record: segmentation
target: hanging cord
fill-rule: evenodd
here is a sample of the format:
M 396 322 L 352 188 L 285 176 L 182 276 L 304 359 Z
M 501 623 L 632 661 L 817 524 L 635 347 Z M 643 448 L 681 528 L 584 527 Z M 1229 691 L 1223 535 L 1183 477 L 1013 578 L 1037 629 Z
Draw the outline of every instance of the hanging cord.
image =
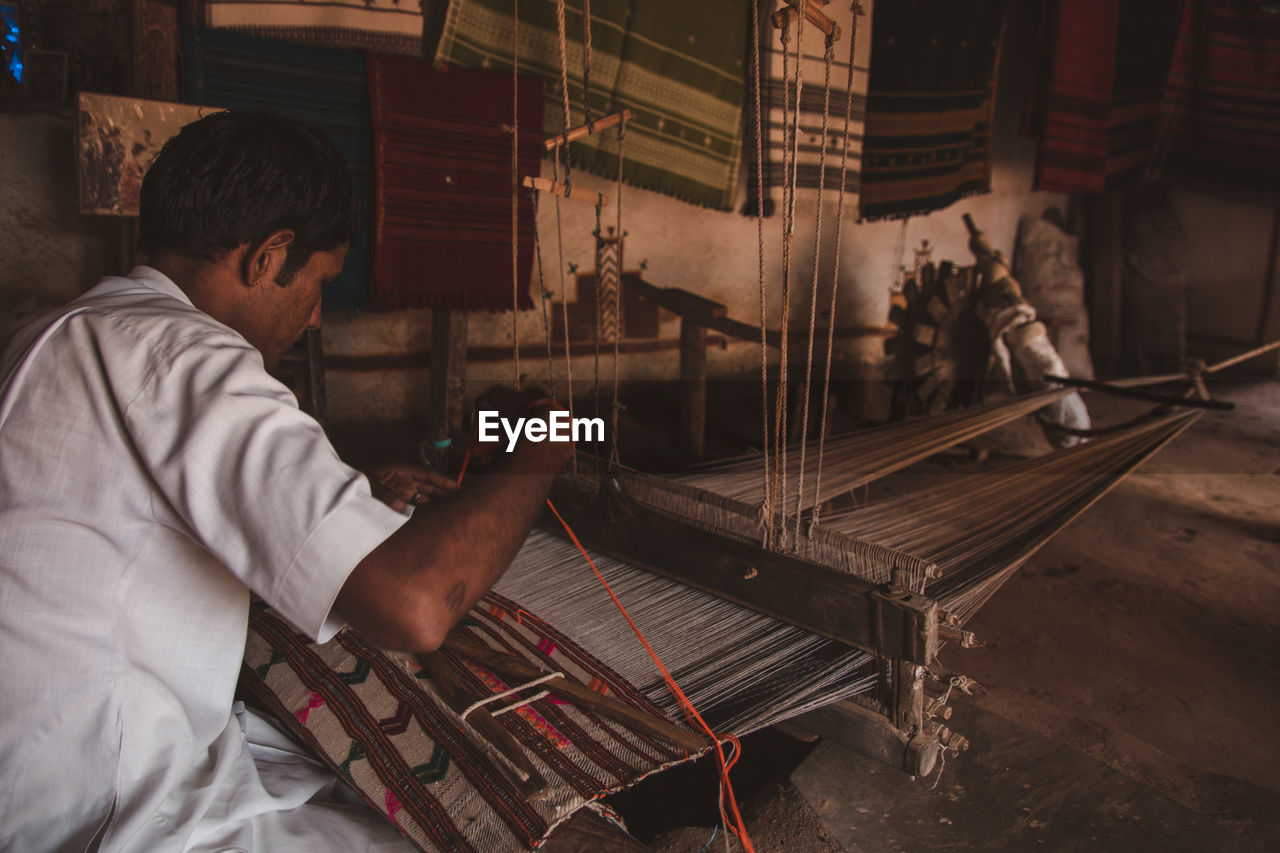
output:
M 773 487 L 776 498 L 774 525 L 781 529 L 785 522 L 787 455 L 787 398 L 789 347 L 791 250 L 794 233 L 795 204 L 798 174 L 798 126 L 803 83 L 802 60 L 802 43 L 806 0 L 800 0 L 796 29 L 795 78 L 794 95 L 784 107 L 784 127 L 789 119 L 791 137 L 789 142 L 784 138 L 785 153 L 784 172 L 786 181 L 784 205 L 783 240 L 782 298 L 780 329 L 780 363 L 775 415 L 775 461 Z M 785 92 L 787 73 L 786 60 L 789 37 L 789 29 L 785 17 L 781 33 L 783 49 L 783 79 Z
M 772 529 L 771 522 L 773 511 L 771 484 L 770 437 L 768 410 L 767 327 L 767 288 L 764 269 L 764 230 L 763 127 L 761 81 L 761 69 L 760 0 L 753 0 L 752 6 L 753 20 L 753 66 L 755 113 L 756 171 L 757 204 L 756 218 L 758 245 L 758 282 L 761 338 L 760 349 L 761 366 L 763 475 L 763 502 L 759 512 L 765 523 L 764 538 L 764 547 L 770 547 L 772 539 Z
M 724 738 L 715 734 L 696 709 L 650 644 L 596 566 L 587 551 L 549 499 L 546 504 L 560 522 L 570 539 L 584 557 L 620 612 L 659 670 L 667 686 L 690 722 L 694 724 L 710 737 L 713 743 L 720 775 L 720 808 L 726 826 L 739 840 L 747 853 L 754 853 L 754 848 L 746 832 L 745 824 L 740 813 L 728 774 L 741 754 L 740 744 L 734 736 Z M 721 742 L 723 738 L 735 746 L 731 759 L 727 761 Z M 726 796 L 733 818 L 733 823 L 729 823 L 724 807 Z
M 612 440 L 610 452 L 610 464 L 615 467 L 620 464 L 619 460 L 618 439 L 621 405 L 619 399 L 619 367 L 620 339 L 623 333 L 621 311 L 622 297 L 623 260 L 622 203 L 622 191 L 626 118 L 625 113 L 617 128 L 618 148 L 618 170 L 615 207 L 616 215 L 615 233 L 617 237 L 618 270 L 619 276 L 618 291 L 614 304 L 614 311 L 613 398 L 611 411 L 612 433 Z
M 551 325 L 550 324 L 541 247 L 538 232 L 538 207 L 539 201 L 536 189 L 530 188 L 530 194 L 534 227 L 534 247 L 538 270 L 538 276 L 541 306 L 548 365 L 548 379 L 550 396 L 555 397 L 555 384 L 553 362 Z
M 830 388 L 840 264 L 840 256 L 845 193 L 847 185 L 847 164 L 849 148 L 849 132 L 852 109 L 854 64 L 856 47 L 858 18 L 862 13 L 861 3 L 853 1 L 849 40 L 849 57 L 840 172 L 841 176 L 837 205 L 835 238 L 834 242 L 831 296 L 828 321 L 827 352 L 825 371 L 822 414 L 819 431 L 818 457 L 815 474 L 813 509 L 809 529 L 810 537 L 818 521 L 820 508 L 821 482 L 830 397 Z
M 511 256 L 512 264 L 512 334 L 514 377 L 514 388 L 520 391 L 519 316 L 518 226 L 519 220 L 519 189 L 520 185 L 518 151 L 519 145 L 519 99 L 518 95 L 519 43 L 519 15 L 518 0 L 513 0 L 512 71 L 512 184 Z
M 803 506 L 804 484 L 811 395 L 813 358 L 815 342 L 821 247 L 823 190 L 824 190 L 830 98 L 830 76 L 834 53 L 834 34 L 828 34 L 825 39 L 824 56 L 824 95 L 816 203 L 815 225 L 807 358 L 805 376 L 801 434 L 799 438 L 800 444 L 800 458 L 797 482 L 795 533 L 797 544 L 801 535 L 801 517 Z
M 566 392 L 571 424 L 574 418 L 573 386 L 571 360 L 570 331 L 567 309 L 567 291 L 564 277 L 563 232 L 561 212 L 561 194 L 555 193 L 555 211 L 562 313 L 563 320 L 567 392 Z M 565 0 L 556 0 L 558 40 L 562 89 L 563 121 L 562 139 L 566 139 L 570 126 L 570 114 L 567 78 L 567 56 L 565 22 Z M 553 182 L 559 183 L 559 155 L 563 149 L 565 157 L 564 189 L 567 194 L 570 188 L 570 165 L 567 144 L 557 144 L 554 151 L 553 168 Z M 573 471 L 577 471 L 576 443 L 572 453 Z
M 590 22 L 591 18 L 590 7 L 590 0 L 583 0 L 583 103 L 585 119 L 589 134 L 594 132 L 594 121 L 592 115 L 590 101 L 591 96 L 590 77 L 592 48 Z

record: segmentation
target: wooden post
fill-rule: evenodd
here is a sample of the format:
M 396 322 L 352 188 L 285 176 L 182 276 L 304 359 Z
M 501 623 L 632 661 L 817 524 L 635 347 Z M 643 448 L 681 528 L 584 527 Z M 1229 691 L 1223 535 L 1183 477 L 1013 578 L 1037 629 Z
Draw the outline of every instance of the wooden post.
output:
M 681 435 L 686 448 L 696 455 L 702 455 L 704 451 L 706 414 L 706 329 L 688 316 L 681 318 L 680 330 Z

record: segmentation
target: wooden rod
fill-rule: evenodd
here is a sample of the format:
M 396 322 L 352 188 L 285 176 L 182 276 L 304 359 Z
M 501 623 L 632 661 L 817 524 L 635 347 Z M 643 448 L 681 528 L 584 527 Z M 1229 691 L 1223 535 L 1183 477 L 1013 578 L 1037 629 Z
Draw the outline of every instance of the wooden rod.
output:
M 487 740 L 521 775 L 517 780 L 524 794 L 532 800 L 542 799 L 547 793 L 547 782 L 529 760 L 512 735 L 485 708 L 480 707 L 470 713 L 466 722 Z M 455 713 L 462 714 L 473 698 L 452 669 L 450 664 L 437 652 L 418 654 L 417 659 L 428 672 L 444 700 Z
M 638 731 L 660 739 L 689 753 L 699 752 L 711 745 L 707 739 L 693 732 L 681 728 L 668 721 L 615 699 L 605 696 L 565 678 L 556 678 L 543 683 L 544 687 L 596 713 L 609 717 Z M 443 643 L 443 648 L 509 677 L 531 680 L 550 674 L 524 659 L 495 650 L 481 642 L 451 633 Z
M 522 182 L 523 186 L 532 188 L 540 191 L 559 195 L 569 200 L 603 206 L 607 204 L 608 199 L 605 195 L 575 188 L 570 188 L 562 183 L 539 177 L 526 176 Z
M 623 121 L 631 121 L 632 113 L 628 108 L 619 112 L 601 118 L 588 125 L 584 125 L 571 129 L 565 133 L 559 134 L 544 141 L 545 148 L 549 151 L 554 150 L 557 146 L 573 142 L 586 137 L 592 133 L 613 127 Z
M 834 42 L 841 38 L 841 31 L 839 26 L 816 7 L 820 4 L 815 0 L 811 0 L 805 4 L 805 17 L 808 22 L 816 26 Z M 790 5 L 773 13 L 772 18 L 773 26 L 780 30 L 788 18 L 793 24 L 798 18 L 798 11 L 794 5 Z
M 1280 339 L 1248 351 L 1205 368 L 1203 373 L 1213 373 L 1247 360 L 1251 359 L 1270 351 L 1280 348 Z

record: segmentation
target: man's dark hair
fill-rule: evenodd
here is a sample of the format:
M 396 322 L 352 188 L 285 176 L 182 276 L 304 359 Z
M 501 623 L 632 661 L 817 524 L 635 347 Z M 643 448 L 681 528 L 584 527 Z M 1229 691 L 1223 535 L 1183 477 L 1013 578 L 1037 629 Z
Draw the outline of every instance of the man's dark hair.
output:
M 288 249 L 279 284 L 288 284 L 316 251 L 328 251 L 355 241 L 360 210 L 345 159 L 325 135 L 310 124 L 264 110 L 217 112 L 187 125 L 164 146 L 144 178 L 140 194 L 139 251 L 150 254 L 169 252 L 213 261 L 243 244 L 256 246 L 280 229 L 292 229 L 296 235 Z

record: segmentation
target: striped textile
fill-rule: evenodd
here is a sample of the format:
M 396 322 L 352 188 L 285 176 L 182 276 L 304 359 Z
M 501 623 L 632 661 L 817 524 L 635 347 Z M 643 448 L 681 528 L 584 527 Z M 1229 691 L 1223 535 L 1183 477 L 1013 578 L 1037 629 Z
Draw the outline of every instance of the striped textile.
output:
M 510 310 L 512 306 L 512 136 L 503 126 L 511 124 L 512 82 L 509 74 L 467 69 L 433 70 L 426 61 L 406 57 L 370 54 L 367 61 L 374 142 L 374 242 L 370 310 L 425 308 L 472 310 Z M 542 110 L 540 81 L 522 76 L 519 87 L 520 163 L 540 163 Z M 528 287 L 532 269 L 534 219 L 529 195 L 521 189 L 517 264 L 520 308 L 532 308 Z
M 1272 201 L 1280 184 L 1280 15 L 1271 3 L 1243 2 L 1236 0 L 1186 0 L 1171 66 L 1149 175 L 1159 178 L 1213 183 L 1248 190 L 1264 190 Z
M 636 782 L 650 773 L 693 757 L 549 696 L 497 717 L 550 784 L 545 796 L 532 802 L 525 798 L 483 742 L 441 699 L 420 666 L 411 656 L 377 650 L 347 630 L 325 645 L 314 645 L 265 604 L 254 601 L 240 683 L 242 691 L 281 722 L 422 850 L 499 851 L 532 849 L 583 805 Z M 620 677 L 556 631 L 492 592 L 475 606 L 456 631 L 658 715 L 657 709 Z M 489 671 L 444 652 L 459 679 L 480 697 L 512 688 Z
M 419 3 L 408 0 L 236 0 L 202 0 L 204 23 L 210 27 L 235 30 L 252 35 L 313 43 L 327 46 L 397 53 L 419 56 L 422 51 L 423 19 Z
M 849 37 L 853 26 L 851 5 L 847 0 L 821 8 L 841 29 L 841 38 L 835 45 L 830 74 L 829 110 L 825 169 L 820 169 L 825 74 L 823 34 L 807 22 L 800 32 L 801 76 L 796 186 L 800 190 L 814 190 L 818 187 L 819 171 L 823 172 L 825 189 L 838 191 L 841 183 L 840 167 L 841 151 L 845 141 L 844 114 L 847 101 Z M 792 83 L 792 95 L 783 93 L 783 61 L 780 33 L 770 22 L 769 13 L 776 4 L 762 3 L 761 21 L 762 109 L 768 119 L 762 130 L 765 136 L 764 191 L 784 186 L 783 162 L 786 97 L 794 98 L 797 36 L 796 25 L 790 27 L 790 50 L 787 60 L 787 74 Z M 846 193 L 858 193 L 866 103 L 867 72 L 871 48 L 872 0 L 860 0 L 864 13 L 858 18 L 846 177 Z M 756 191 L 755 163 L 754 93 L 748 91 L 748 192 L 749 205 L 753 210 Z
M 296 44 L 216 30 L 196 28 L 182 30 L 185 96 L 188 103 L 230 108 L 267 107 L 279 113 L 307 120 L 324 130 L 346 158 L 363 210 L 359 234 L 346 258 L 341 276 L 323 291 L 325 309 L 362 307 L 366 299 L 369 264 L 369 220 L 371 136 L 364 56 L 359 52 Z
M 678 0 L 597 0 L 591 3 L 591 40 L 590 103 L 594 118 L 629 108 L 634 115 L 626 130 L 624 181 L 701 206 L 728 210 L 734 203 L 741 157 L 743 87 L 749 7 L 737 0 L 703 0 L 694 4 Z M 512 54 L 513 21 L 511 0 L 452 0 L 436 56 L 436 63 L 474 68 L 510 69 Z M 550 137 L 564 129 L 555 3 L 551 0 L 525 0 L 519 3 L 519 68 L 546 82 L 545 134 Z M 571 126 L 583 125 L 582 0 L 569 0 L 566 11 L 567 69 Z M 570 145 L 571 166 L 614 178 L 618 168 L 617 133 L 610 129 Z
M 1043 115 L 1035 118 L 1039 149 L 1035 188 L 1068 193 L 1099 193 L 1128 185 L 1141 177 L 1150 155 L 1179 17 L 1177 6 L 1165 0 L 1082 0 L 1058 4 L 1050 69 L 1039 97 L 1043 102 Z
M 879 3 L 872 22 L 872 43 L 861 182 L 861 217 L 868 220 L 909 217 L 941 209 L 962 198 L 990 191 L 992 121 L 995 99 L 995 77 L 1004 17 L 1005 0 L 975 0 L 963 4 L 947 0 Z

